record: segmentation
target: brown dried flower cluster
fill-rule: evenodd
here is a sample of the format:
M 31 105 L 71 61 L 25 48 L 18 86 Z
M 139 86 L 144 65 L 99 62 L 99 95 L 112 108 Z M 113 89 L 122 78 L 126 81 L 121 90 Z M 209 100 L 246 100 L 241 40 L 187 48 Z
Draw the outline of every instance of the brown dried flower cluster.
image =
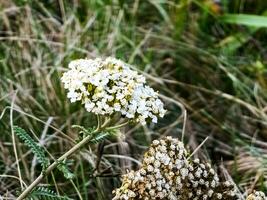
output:
M 223 199 L 227 200 L 236 199 L 234 188 L 230 182 L 220 182 L 218 175 L 209 163 L 202 163 L 199 159 L 191 160 L 185 148 L 183 143 L 176 139 L 169 136 L 160 140 L 154 140 L 147 152 L 145 153 L 142 165 L 140 169 L 136 171 L 131 171 L 122 177 L 122 186 L 114 191 L 115 196 L 112 200 L 132 200 L 136 199 L 151 200 L 155 199 L 174 200 L 204 200 L 208 199 L 212 200 L 219 199 Z
M 267 198 L 263 192 L 259 191 L 255 191 L 247 197 L 247 200 L 267 200 Z

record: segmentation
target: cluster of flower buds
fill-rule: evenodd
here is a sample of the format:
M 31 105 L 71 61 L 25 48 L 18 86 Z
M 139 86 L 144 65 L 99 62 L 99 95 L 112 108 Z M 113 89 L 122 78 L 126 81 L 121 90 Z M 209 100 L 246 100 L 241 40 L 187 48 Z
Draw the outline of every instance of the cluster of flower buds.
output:
M 235 195 L 234 186 L 229 182 L 220 182 L 218 175 L 209 163 L 202 163 L 199 159 L 191 160 L 184 146 L 184 144 L 177 139 L 168 136 L 160 140 L 154 140 L 144 156 L 141 168 L 136 171 L 131 171 L 122 177 L 122 183 L 121 187 L 113 191 L 115 195 L 114 200 L 130 200 L 137 199 L 152 200 L 156 199 L 173 200 L 207 200 L 224 199 L 226 200 L 237 199 Z
M 255 191 L 247 197 L 247 200 L 267 200 L 267 198 L 263 192 L 259 191 Z
M 71 102 L 81 101 L 84 104 L 87 111 L 90 112 L 101 115 L 111 115 L 115 113 L 119 113 L 129 119 L 144 124 L 149 121 L 157 124 L 158 117 L 163 117 L 166 111 L 163 107 L 163 103 L 158 97 L 158 93 L 156 92 L 150 87 L 146 85 L 146 80 L 144 76 L 140 75 L 135 71 L 130 68 L 131 66 L 115 58 L 109 57 L 105 59 L 80 59 L 70 62 L 68 71 L 64 73 L 61 79 L 64 84 L 64 86 L 68 91 L 67 95 Z

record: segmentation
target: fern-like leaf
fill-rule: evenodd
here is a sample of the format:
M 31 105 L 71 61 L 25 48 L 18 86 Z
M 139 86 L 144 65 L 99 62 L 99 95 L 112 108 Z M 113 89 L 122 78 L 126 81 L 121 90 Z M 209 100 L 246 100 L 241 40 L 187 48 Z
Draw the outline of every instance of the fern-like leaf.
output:
M 55 192 L 48 188 L 43 187 L 39 187 L 35 189 L 31 192 L 31 193 L 27 199 L 28 200 L 71 200 L 71 199 L 65 196 L 61 196 L 56 193 Z
M 78 142 L 79 142 L 83 139 L 89 135 L 92 135 L 94 130 L 95 130 L 95 127 L 91 127 L 87 129 L 85 127 L 78 125 L 74 125 L 71 127 L 80 129 L 79 134 L 79 138 L 75 141 Z
M 58 170 L 61 171 L 66 179 L 73 179 L 75 176 L 69 169 L 66 163 L 64 162 L 60 162 L 57 167 Z
M 90 141 L 90 143 L 96 144 L 102 142 L 106 139 L 111 135 L 109 132 L 101 132 L 99 133 L 98 133 L 94 135 L 93 136 Z
M 25 145 L 29 147 L 31 150 L 36 156 L 38 161 L 41 163 L 43 170 L 47 168 L 49 164 L 49 162 L 47 158 L 45 156 L 45 152 L 43 148 L 37 144 L 25 130 L 17 126 L 14 126 L 13 129 L 15 134 L 23 141 Z

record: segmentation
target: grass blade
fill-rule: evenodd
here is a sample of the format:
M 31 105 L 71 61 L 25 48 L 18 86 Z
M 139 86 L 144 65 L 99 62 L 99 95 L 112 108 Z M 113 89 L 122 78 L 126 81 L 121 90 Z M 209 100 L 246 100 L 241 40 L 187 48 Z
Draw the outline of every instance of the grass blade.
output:
M 267 27 L 267 17 L 265 16 L 252 15 L 244 14 L 225 14 L 219 19 L 223 22 L 233 24 L 243 25 L 247 26 L 260 27 Z

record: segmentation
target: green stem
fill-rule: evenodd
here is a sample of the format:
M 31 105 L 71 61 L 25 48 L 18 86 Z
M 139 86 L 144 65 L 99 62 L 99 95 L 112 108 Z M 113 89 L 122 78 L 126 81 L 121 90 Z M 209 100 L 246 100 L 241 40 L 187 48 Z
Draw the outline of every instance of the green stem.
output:
M 111 127 L 106 128 L 106 130 L 111 130 L 121 128 L 125 126 L 130 122 L 128 121 L 126 122 L 121 124 Z
M 81 193 L 79 191 L 79 189 L 78 189 L 73 181 L 74 180 L 70 180 L 71 183 L 76 191 L 78 195 L 80 200 L 83 200 Z
M 97 115 L 97 129 L 100 129 L 101 123 L 101 119 L 99 115 Z

